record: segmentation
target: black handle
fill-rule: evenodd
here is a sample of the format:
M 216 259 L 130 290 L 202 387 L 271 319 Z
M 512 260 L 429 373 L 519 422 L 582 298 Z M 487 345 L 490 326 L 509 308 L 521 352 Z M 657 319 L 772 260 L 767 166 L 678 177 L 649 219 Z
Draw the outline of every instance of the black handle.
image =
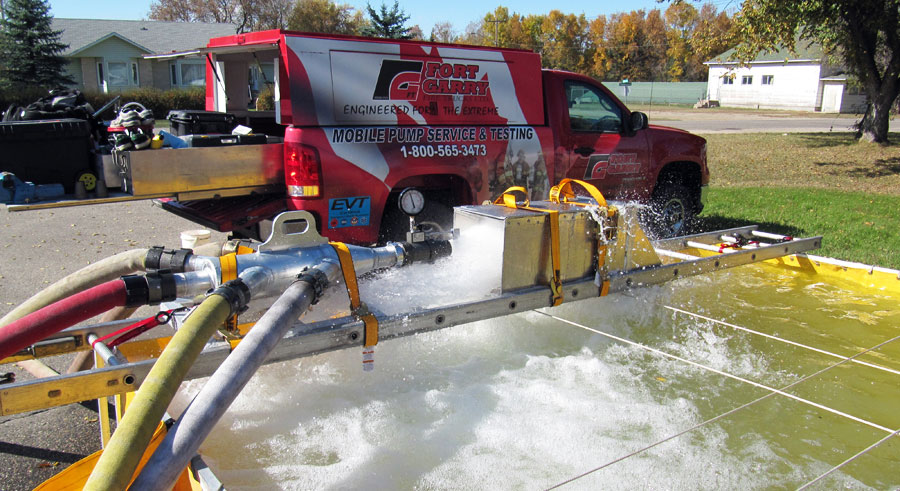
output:
M 587 157 L 594 153 L 595 149 L 591 147 L 586 147 L 582 146 L 584 147 L 579 147 L 574 149 L 574 152 L 585 157 Z

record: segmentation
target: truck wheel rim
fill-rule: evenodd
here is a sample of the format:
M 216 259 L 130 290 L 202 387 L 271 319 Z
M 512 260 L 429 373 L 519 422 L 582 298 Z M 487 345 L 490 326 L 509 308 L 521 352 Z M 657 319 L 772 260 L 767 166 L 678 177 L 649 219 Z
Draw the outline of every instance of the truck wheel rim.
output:
M 685 208 L 683 203 L 678 199 L 671 199 L 665 203 L 660 215 L 660 224 L 662 229 L 670 235 L 675 235 L 679 233 L 684 229 L 685 217 Z

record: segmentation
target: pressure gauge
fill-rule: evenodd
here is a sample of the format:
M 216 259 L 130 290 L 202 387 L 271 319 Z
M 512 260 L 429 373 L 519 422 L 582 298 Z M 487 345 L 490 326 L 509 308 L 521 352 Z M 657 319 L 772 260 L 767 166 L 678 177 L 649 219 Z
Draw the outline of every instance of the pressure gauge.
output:
M 423 194 L 418 189 L 412 188 L 405 188 L 400 194 L 398 200 L 401 211 L 410 216 L 415 216 L 423 211 L 425 204 L 425 199 Z

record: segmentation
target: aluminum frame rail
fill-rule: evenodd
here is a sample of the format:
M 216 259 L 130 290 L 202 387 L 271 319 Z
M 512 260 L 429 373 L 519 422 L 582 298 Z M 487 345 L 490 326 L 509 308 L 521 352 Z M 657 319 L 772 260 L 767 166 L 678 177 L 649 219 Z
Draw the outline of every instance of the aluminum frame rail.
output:
M 689 248 L 691 243 L 710 245 L 723 242 L 723 237 L 764 238 L 781 240 L 777 243 L 753 245 L 709 256 L 683 260 L 678 262 L 609 273 L 610 293 L 618 292 L 811 250 L 820 247 L 821 237 L 795 239 L 756 231 L 756 226 L 751 226 L 652 242 L 655 249 L 666 251 Z M 138 389 L 156 360 L 150 359 L 82 372 L 10 384 L 0 385 L 0 415 L 10 415 L 108 396 Z M 418 310 L 389 316 L 374 311 L 379 323 L 379 339 L 383 341 L 551 306 L 551 295 L 547 286 L 535 286 L 506 293 L 482 300 Z M 337 350 L 362 346 L 365 327 L 362 321 L 350 316 L 307 324 L 299 323 L 291 329 L 267 358 L 266 363 L 299 358 Z M 186 379 L 210 376 L 232 350 L 225 340 L 208 344 L 188 373 Z M 99 325 L 67 329 L 43 342 L 50 343 L 61 342 L 69 346 L 83 346 L 88 333 L 103 334 L 131 321 L 127 320 Z M 563 284 L 564 304 L 599 297 L 600 289 L 594 278 L 584 278 Z M 688 256 L 678 252 L 678 257 Z

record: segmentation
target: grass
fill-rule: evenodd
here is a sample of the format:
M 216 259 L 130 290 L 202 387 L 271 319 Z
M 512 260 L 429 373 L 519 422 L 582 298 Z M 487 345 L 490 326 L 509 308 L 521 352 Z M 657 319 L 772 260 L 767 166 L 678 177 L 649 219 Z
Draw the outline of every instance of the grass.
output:
M 699 229 L 710 230 L 757 223 L 764 230 L 795 236 L 823 235 L 823 247 L 814 253 L 842 259 L 900 269 L 900 146 L 859 143 L 848 133 L 772 134 L 708 134 L 708 158 L 711 176 L 709 202 L 700 217 Z M 892 134 L 893 141 L 900 141 L 900 135 Z
M 866 193 L 777 187 L 765 188 L 752 187 L 748 188 L 712 188 L 706 208 L 700 217 L 700 225 L 705 231 L 759 223 L 761 230 L 799 237 L 823 236 L 822 248 L 812 253 L 841 259 L 894 268 L 900 268 L 900 208 L 900 196 L 876 195 Z

